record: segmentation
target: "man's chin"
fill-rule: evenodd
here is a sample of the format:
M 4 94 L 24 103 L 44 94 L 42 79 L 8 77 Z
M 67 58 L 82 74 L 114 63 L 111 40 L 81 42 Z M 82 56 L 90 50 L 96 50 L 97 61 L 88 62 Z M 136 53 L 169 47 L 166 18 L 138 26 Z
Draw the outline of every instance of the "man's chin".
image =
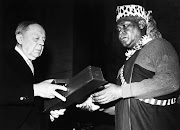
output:
M 122 45 L 127 48 L 132 48 L 132 47 L 131 43 L 130 43 L 126 41 L 121 41 Z
M 37 56 L 33 56 L 32 55 L 31 60 L 34 60 L 38 58 L 39 57 L 41 56 L 39 55 L 35 55 Z
M 127 42 L 121 41 L 122 45 L 125 47 L 129 47 L 129 43 L 128 45 Z
M 38 57 L 33 57 L 29 60 L 33 60 L 32 61 L 36 59 Z

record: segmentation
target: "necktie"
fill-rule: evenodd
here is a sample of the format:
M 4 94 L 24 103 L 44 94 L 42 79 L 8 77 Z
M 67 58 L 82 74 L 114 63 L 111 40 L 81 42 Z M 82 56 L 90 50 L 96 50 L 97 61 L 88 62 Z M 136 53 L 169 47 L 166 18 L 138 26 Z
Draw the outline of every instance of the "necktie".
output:
M 34 68 L 32 62 L 29 60 L 27 60 L 28 65 L 30 68 L 33 74 L 34 74 Z

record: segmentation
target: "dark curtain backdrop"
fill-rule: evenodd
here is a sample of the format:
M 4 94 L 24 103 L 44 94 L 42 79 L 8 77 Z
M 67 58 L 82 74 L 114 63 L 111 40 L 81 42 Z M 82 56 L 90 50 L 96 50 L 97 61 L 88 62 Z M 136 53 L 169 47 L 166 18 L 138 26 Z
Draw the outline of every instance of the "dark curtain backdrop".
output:
M 179 54 L 180 50 L 179 38 L 180 18 L 180 2 L 177 0 L 137 0 L 85 0 L 87 1 L 79 0 L 72 0 L 60 1 L 56 0 L 52 1 L 34 0 L 20 0 L 16 1 L 10 0 L 1 0 L 1 17 L 0 21 L 1 29 L 1 44 L 0 42 L 1 52 L 14 46 L 16 42 L 15 41 L 14 31 L 18 23 L 24 20 L 35 20 L 46 28 L 47 38 L 43 55 L 35 61 L 35 65 L 40 66 L 40 71 L 45 78 L 68 78 L 76 74 L 87 66 L 90 65 L 101 67 L 105 78 L 110 81 L 115 82 L 114 79 L 118 69 L 123 64 L 124 58 L 124 53 L 125 49 L 118 42 L 115 24 L 116 9 L 116 5 L 120 5 L 126 3 L 139 3 L 146 6 L 148 9 L 153 11 L 153 17 L 157 22 L 157 26 L 164 38 L 171 42 Z

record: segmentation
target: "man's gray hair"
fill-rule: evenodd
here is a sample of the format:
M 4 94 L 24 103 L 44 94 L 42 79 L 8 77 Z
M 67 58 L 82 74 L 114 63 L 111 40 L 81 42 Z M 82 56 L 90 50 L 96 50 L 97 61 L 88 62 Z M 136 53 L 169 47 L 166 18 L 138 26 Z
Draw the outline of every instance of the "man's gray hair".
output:
M 37 22 L 31 21 L 25 21 L 20 23 L 19 23 L 16 29 L 15 34 L 16 35 L 18 34 L 22 34 L 28 30 L 29 25 L 35 24 L 39 24 Z

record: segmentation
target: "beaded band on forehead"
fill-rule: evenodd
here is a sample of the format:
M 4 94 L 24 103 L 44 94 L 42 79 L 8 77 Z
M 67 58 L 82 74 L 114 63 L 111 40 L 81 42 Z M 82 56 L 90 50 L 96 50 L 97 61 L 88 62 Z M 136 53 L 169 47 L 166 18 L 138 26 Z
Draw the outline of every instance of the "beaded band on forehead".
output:
M 125 5 L 121 6 L 117 6 L 117 10 L 116 10 L 118 14 L 117 13 L 116 19 L 116 23 L 120 18 L 125 17 L 132 16 L 136 16 L 142 18 L 146 21 L 146 24 L 148 24 L 149 20 L 150 13 L 152 13 L 152 11 L 145 11 L 145 10 L 142 6 L 138 5 Z

